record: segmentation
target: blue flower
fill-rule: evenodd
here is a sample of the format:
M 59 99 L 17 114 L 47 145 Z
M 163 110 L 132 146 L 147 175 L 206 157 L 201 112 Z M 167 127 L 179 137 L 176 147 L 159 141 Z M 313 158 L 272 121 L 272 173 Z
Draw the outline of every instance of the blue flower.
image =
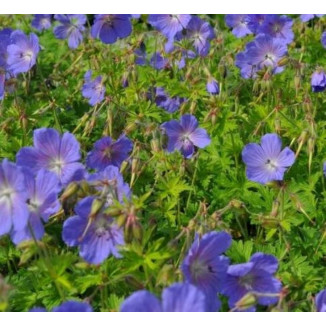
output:
M 47 222 L 50 216 L 56 213 L 60 208 L 60 204 L 58 200 L 58 194 L 61 189 L 58 177 L 53 173 L 42 169 L 34 176 L 28 169 L 23 169 L 25 185 L 28 198 L 29 225 L 26 225 L 24 229 L 20 230 L 13 230 L 11 234 L 11 238 L 16 245 L 24 241 L 29 240 L 35 237 L 38 240 L 42 238 L 44 234 L 44 227 L 42 221 Z M 33 231 L 33 235 L 31 234 L 30 227 Z
M 134 51 L 135 59 L 135 63 L 140 66 L 142 66 L 146 64 L 146 47 L 144 43 L 141 43 L 140 47 L 138 48 Z
M 163 290 L 161 302 L 156 296 L 145 290 L 141 290 L 134 293 L 130 296 L 121 304 L 120 311 L 123 312 L 202 312 L 206 311 L 205 295 L 200 290 L 191 284 L 183 283 L 176 283 Z
M 70 133 L 66 132 L 61 136 L 57 130 L 50 128 L 41 128 L 34 131 L 34 147 L 24 147 L 19 150 L 16 157 L 17 161 L 17 165 L 28 168 L 35 174 L 43 168 L 56 174 L 59 178 L 62 185 L 66 185 L 70 182 L 80 180 L 84 177 L 84 167 L 79 161 L 81 156 L 80 153 L 80 145 L 74 136 Z
M 187 27 L 186 35 L 185 37 L 191 41 L 198 55 L 202 56 L 206 56 L 208 54 L 210 47 L 210 42 L 215 36 L 214 30 L 209 23 L 204 21 L 197 16 L 193 16 Z
M 92 73 L 91 69 L 85 73 L 85 74 L 84 78 L 85 82 L 82 88 L 82 94 L 85 98 L 89 99 L 89 104 L 93 106 L 103 101 L 105 93 L 105 87 L 103 84 L 102 80 L 102 76 L 100 76 L 96 77 L 93 81 L 91 79 Z
M 249 14 L 248 17 L 249 21 L 248 22 L 248 28 L 253 32 L 251 33 L 257 34 L 258 32 L 258 31 L 264 22 L 267 15 L 265 14 Z
M 251 257 L 250 262 L 229 266 L 226 279 L 224 283 L 222 293 L 229 297 L 229 307 L 237 310 L 241 310 L 240 300 L 247 294 L 252 294 L 260 305 L 271 305 L 277 303 L 279 299 L 279 296 L 282 286 L 280 281 L 273 276 L 278 267 L 278 261 L 274 256 L 261 253 L 256 253 Z M 245 310 L 254 311 L 256 306 L 254 304 L 251 306 L 246 308 Z
M 326 32 L 323 32 L 321 38 L 321 42 L 324 48 L 326 48 Z
M 230 246 L 232 240 L 230 235 L 225 232 L 217 232 L 213 231 L 208 233 L 207 233 L 200 239 L 198 234 L 182 264 L 181 268 L 187 282 L 189 282 L 198 287 L 206 296 L 207 308 L 211 311 L 217 311 L 220 307 L 220 302 L 218 299 L 217 294 L 221 291 L 223 283 L 226 277 L 227 270 L 229 265 L 229 259 L 222 255 Z
M 311 79 L 311 83 L 312 91 L 315 92 L 321 92 L 325 90 L 326 88 L 326 75 L 324 71 L 320 69 L 319 69 L 312 74 Z
M 306 22 L 316 17 L 320 17 L 319 18 L 325 15 L 323 14 L 303 14 L 299 16 L 301 17 L 300 18 L 302 22 Z
M 258 32 L 266 35 L 273 38 L 277 39 L 285 44 L 291 43 L 292 42 L 294 38 L 294 34 L 292 30 L 293 20 L 285 15 L 280 16 L 280 15 L 273 14 L 269 14 L 268 16 L 267 14 L 263 23 L 259 29 Z
M 213 95 L 219 94 L 220 90 L 219 91 L 219 86 L 218 82 L 213 78 L 211 76 L 207 82 L 206 87 L 207 92 Z
M 169 66 L 169 61 L 168 59 L 163 57 L 159 52 L 157 52 L 153 54 L 150 60 L 150 65 L 154 68 L 158 70 L 161 70 Z
M 12 74 L 16 75 L 19 73 L 23 73 L 28 71 L 35 65 L 37 57 L 39 50 L 39 46 L 38 37 L 33 33 L 31 33 L 28 38 L 21 30 L 17 30 L 11 33 L 10 38 L 11 44 L 7 46 L 7 61 L 8 69 Z
M 112 44 L 116 42 L 120 38 L 126 38 L 131 34 L 132 30 L 132 26 L 130 21 L 131 15 L 127 14 L 99 14 L 95 16 L 95 21 L 93 27 L 92 25 L 91 34 L 93 38 L 99 38 L 103 43 L 108 44 Z
M 318 312 L 326 312 L 326 289 L 325 289 L 321 291 L 316 295 L 315 301 L 316 307 Z
M 119 167 L 123 161 L 127 159 L 133 147 L 133 143 L 123 134 L 117 141 L 113 141 L 111 137 L 104 137 L 95 142 L 93 150 L 88 153 L 86 160 L 86 164 L 89 168 L 101 170 L 105 168 L 109 165 L 113 165 Z
M 174 38 L 176 34 L 186 28 L 188 24 L 191 19 L 191 15 L 185 14 L 151 14 L 148 18 L 148 22 L 170 40 Z
M 69 218 L 64 222 L 62 236 L 64 242 L 69 246 L 78 246 L 80 255 L 83 259 L 92 264 L 100 264 L 111 254 L 117 258 L 122 257 L 118 252 L 117 246 L 120 246 L 124 244 L 123 230 L 117 226 L 111 217 L 100 211 L 95 217 L 90 215 L 93 201 L 94 201 L 95 197 L 86 197 L 76 204 L 75 211 L 76 215 Z
M 295 160 L 295 154 L 290 148 L 286 147 L 282 150 L 282 142 L 280 137 L 276 134 L 265 134 L 261 140 L 261 145 L 254 143 L 247 144 L 242 151 L 242 158 L 246 166 L 246 174 L 248 179 L 263 184 L 273 181 L 279 181 L 283 180 L 284 174 L 288 167 L 292 166 Z
M 52 14 L 35 14 L 31 24 L 32 26 L 33 27 L 39 31 L 42 31 L 50 28 L 51 26 Z
M 232 32 L 236 37 L 240 38 L 252 33 L 252 30 L 248 27 L 250 20 L 250 15 L 242 14 L 227 14 L 225 17 L 225 21 L 227 26 L 231 28 L 232 28 Z
M 163 88 L 159 87 L 156 88 L 155 101 L 156 105 L 162 108 L 168 112 L 173 113 L 179 109 L 180 105 L 184 102 L 185 102 L 185 99 L 176 96 L 171 98 L 165 92 Z
M 106 206 L 110 206 L 115 200 L 121 202 L 122 204 L 124 199 L 129 199 L 131 195 L 131 191 L 128 184 L 123 182 L 123 177 L 119 170 L 116 166 L 110 165 L 105 168 L 105 169 L 93 174 L 89 175 L 87 179 L 90 185 L 94 186 L 101 194 L 105 198 L 106 202 Z
M 87 20 L 86 15 L 80 14 L 58 14 L 53 17 L 61 23 L 54 28 L 54 34 L 56 38 L 61 39 L 68 39 L 68 44 L 69 48 L 73 49 L 77 48 L 80 43 L 82 42 L 83 38 L 83 31 L 86 30 L 84 26 Z
M 278 62 L 287 54 L 287 47 L 283 41 L 271 37 L 266 35 L 258 35 L 254 41 L 248 43 L 244 52 L 238 54 L 236 60 L 236 64 L 241 70 L 241 75 L 245 78 L 252 78 L 256 77 L 256 72 L 266 68 L 270 69 L 270 72 L 276 74 L 281 72 L 284 70 L 284 66 L 279 66 Z
M 205 129 L 198 128 L 198 120 L 193 116 L 188 114 L 184 115 L 180 118 L 180 122 L 173 120 L 163 123 L 161 126 L 165 131 L 168 137 L 167 151 L 172 152 L 176 150 L 180 150 L 182 154 L 185 158 L 191 158 L 194 152 L 194 147 L 204 148 L 209 145 L 211 140 L 207 133 Z
M 53 308 L 52 312 L 93 312 L 92 308 L 88 303 L 71 300 L 65 302 L 60 305 Z M 40 307 L 35 307 L 30 310 L 30 312 L 46 312 L 48 311 L 44 308 Z
M 13 230 L 16 231 L 21 231 L 27 226 L 29 214 L 26 202 L 28 197 L 25 187 L 23 174 L 20 168 L 6 159 L 4 159 L 0 165 L 0 232 L 0 236 L 8 233 Z

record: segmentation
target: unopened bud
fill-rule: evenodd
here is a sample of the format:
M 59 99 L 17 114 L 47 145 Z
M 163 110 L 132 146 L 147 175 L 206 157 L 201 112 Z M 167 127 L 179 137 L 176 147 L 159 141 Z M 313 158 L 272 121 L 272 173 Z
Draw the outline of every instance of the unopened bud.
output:
M 275 200 L 273 203 L 272 210 L 270 214 L 270 216 L 275 217 L 278 215 L 279 208 L 280 204 L 278 200 Z
M 300 87 L 301 83 L 301 79 L 300 75 L 295 75 L 294 80 L 295 89 L 298 90 Z
M 297 157 L 301 150 L 303 145 L 305 142 L 309 134 L 310 133 L 306 130 L 304 130 L 299 137 L 298 140 L 299 145 L 296 153 L 296 157 Z
M 122 213 L 120 208 L 111 206 L 107 208 L 106 208 L 103 213 L 112 217 L 114 217 L 120 215 Z
M 76 183 L 74 182 L 69 184 L 61 196 L 61 200 L 64 201 L 72 196 L 78 191 L 79 187 L 80 186 Z
M 128 217 L 124 214 L 120 215 L 116 218 L 116 223 L 119 227 L 120 228 L 125 225 L 127 218 Z
M 195 113 L 196 107 L 196 102 L 193 101 L 191 104 L 190 109 L 190 113 L 193 114 Z
M 249 292 L 250 293 L 245 294 L 235 305 L 236 309 L 240 311 L 245 310 L 246 310 L 257 304 L 257 300 L 255 295 Z
M 142 237 L 142 229 L 141 225 L 137 222 L 136 224 L 135 222 L 133 226 L 132 224 L 132 233 L 134 238 L 138 240 L 140 240 Z
M 97 214 L 98 214 L 103 207 L 104 205 L 104 201 L 98 198 L 95 198 L 92 203 L 91 211 L 89 215 L 90 218 L 95 218 Z
M 287 64 L 289 60 L 288 57 L 283 57 L 278 61 L 277 65 L 281 67 L 282 66 L 286 65 Z
M 160 148 L 159 143 L 157 139 L 152 139 L 151 142 L 151 147 L 153 152 L 159 152 L 160 150 Z

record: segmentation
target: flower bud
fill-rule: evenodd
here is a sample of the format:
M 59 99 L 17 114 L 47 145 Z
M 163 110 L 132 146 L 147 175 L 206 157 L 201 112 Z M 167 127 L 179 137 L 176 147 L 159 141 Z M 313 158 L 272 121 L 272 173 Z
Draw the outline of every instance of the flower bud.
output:
M 103 207 L 104 205 L 104 201 L 102 199 L 96 198 L 95 198 L 92 203 L 91 211 L 89 215 L 89 216 L 91 219 L 96 217 L 96 216 L 100 211 Z
M 79 187 L 78 183 L 72 182 L 66 188 L 61 196 L 61 200 L 64 201 L 72 196 L 78 191 Z
M 287 64 L 289 60 L 288 57 L 283 57 L 278 61 L 277 65 L 280 67 L 283 66 Z
M 257 300 L 255 295 L 249 292 L 250 293 L 245 294 L 235 305 L 236 309 L 240 311 L 246 310 L 257 304 Z

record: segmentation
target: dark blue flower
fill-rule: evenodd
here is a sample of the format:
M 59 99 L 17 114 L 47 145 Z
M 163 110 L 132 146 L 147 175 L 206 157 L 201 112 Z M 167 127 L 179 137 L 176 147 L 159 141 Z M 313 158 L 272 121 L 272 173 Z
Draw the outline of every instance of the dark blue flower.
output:
M 31 24 L 32 26 L 33 27 L 39 31 L 42 31 L 50 28 L 51 26 L 52 14 L 35 14 Z
M 118 252 L 117 246 L 120 246 L 124 244 L 123 230 L 118 227 L 118 226 L 111 217 L 102 212 L 97 213 L 96 216 L 90 216 L 93 200 L 94 202 L 95 197 L 87 197 L 83 199 L 76 205 L 75 210 L 76 215 L 69 218 L 64 222 L 62 237 L 65 243 L 69 246 L 78 246 L 80 256 L 88 262 L 94 264 L 99 264 L 105 260 L 111 254 L 117 258 L 122 257 Z
M 173 113 L 179 109 L 180 105 L 184 102 L 185 102 L 185 99 L 176 96 L 171 98 L 166 93 L 163 88 L 159 87 L 156 88 L 155 101 L 156 105 L 162 108 L 168 112 Z
M 316 295 L 315 301 L 316 307 L 318 312 L 326 312 L 326 289 L 325 289 L 321 291 Z
M 248 17 L 249 21 L 248 22 L 248 27 L 251 31 L 252 33 L 257 34 L 258 32 L 258 31 L 264 22 L 265 18 L 268 15 L 262 14 L 249 14 Z
M 311 83 L 312 91 L 315 92 L 321 92 L 325 90 L 326 88 L 326 75 L 324 71 L 319 69 L 312 74 L 311 79 Z
M 140 47 L 134 51 L 135 59 L 135 63 L 138 65 L 142 66 L 146 64 L 146 47 L 144 43 L 141 43 Z
M 250 59 L 248 56 L 246 51 L 242 52 L 241 52 L 236 55 L 235 65 L 240 69 L 241 76 L 246 79 L 252 78 L 256 78 L 257 74 L 256 76 L 257 69 L 255 65 L 249 63 Z
M 156 296 L 145 290 L 141 290 L 134 293 L 130 296 L 121 304 L 120 311 L 123 312 L 205 312 L 206 310 L 205 296 L 200 290 L 191 284 L 183 283 L 175 283 L 162 291 L 162 302 Z
M 295 153 L 290 148 L 286 147 L 282 150 L 282 142 L 280 137 L 276 134 L 265 134 L 261 140 L 261 145 L 254 143 L 247 144 L 242 151 L 242 158 L 247 167 L 246 174 L 248 179 L 263 184 L 277 180 L 283 180 L 284 174 L 289 167 L 292 166 L 295 160 Z
M 60 305 L 53 308 L 52 312 L 93 312 L 93 311 L 92 307 L 87 303 L 78 301 L 70 300 L 65 302 Z M 30 310 L 30 312 L 46 312 L 48 311 L 44 308 L 40 307 L 35 307 Z
M 58 306 L 53 308 L 53 312 L 93 312 L 93 310 L 91 306 L 88 303 L 84 302 L 75 301 L 69 300 L 71 301 L 67 301 Z
M 66 132 L 61 136 L 57 130 L 50 128 L 41 128 L 34 131 L 34 147 L 24 147 L 19 150 L 16 157 L 17 161 L 17 165 L 28 168 L 35 174 L 43 168 L 54 173 L 59 177 L 61 184 L 66 185 L 70 182 L 82 179 L 84 175 L 84 167 L 79 161 L 81 156 L 80 153 L 80 146 L 73 134 Z
M 7 61 L 8 69 L 12 74 L 16 75 L 19 73 L 27 72 L 35 65 L 37 57 L 39 50 L 39 46 L 38 37 L 33 33 L 31 33 L 28 38 L 21 30 L 17 30 L 11 33 L 10 38 L 11 44 L 7 46 Z
M 123 134 L 117 141 L 113 141 L 111 137 L 104 137 L 95 142 L 94 147 L 92 151 L 88 153 L 86 160 L 86 165 L 90 168 L 99 170 L 103 170 L 105 168 L 109 165 L 113 165 L 119 167 L 123 161 L 127 159 L 133 147 L 133 143 Z
M 321 38 L 321 42 L 324 48 L 326 48 L 326 32 L 323 32 Z
M 242 310 L 241 307 L 240 300 L 246 295 L 251 294 L 255 297 L 258 304 L 267 306 L 278 303 L 279 296 L 282 286 L 280 281 L 274 277 L 274 275 L 278 267 L 278 261 L 274 256 L 261 253 L 256 253 L 251 257 L 250 262 L 229 266 L 226 279 L 223 285 L 222 293 L 229 298 L 229 307 L 233 309 Z M 244 310 L 254 311 L 255 307 L 254 304 L 250 307 L 246 307 Z
M 5 29 L 0 30 L 0 69 L 4 70 L 5 72 L 7 69 L 7 59 L 8 55 L 7 48 L 8 46 L 11 42 L 10 35 L 11 35 L 13 31 L 9 28 L 5 28 Z
M 182 154 L 185 158 L 191 158 L 194 152 L 194 147 L 204 148 L 209 145 L 211 140 L 207 133 L 205 129 L 198 128 L 198 122 L 195 116 L 187 114 L 182 116 L 179 121 L 173 120 L 163 123 L 161 126 L 165 131 L 168 137 L 167 151 L 172 152 L 176 150 L 180 150 Z
M 224 282 L 229 264 L 229 259 L 222 255 L 230 246 L 232 240 L 230 235 L 225 232 L 217 232 L 213 231 L 206 234 L 200 239 L 197 234 L 195 240 L 182 264 L 181 268 L 187 282 L 189 282 L 198 287 L 206 296 L 207 308 L 210 311 L 217 311 L 220 307 L 220 302 L 217 295 L 221 290 Z
M 85 82 L 82 88 L 82 94 L 85 98 L 89 99 L 89 104 L 93 106 L 103 101 L 105 93 L 105 86 L 103 85 L 102 76 L 98 76 L 93 80 L 91 80 L 92 72 L 93 71 L 89 70 L 85 74 L 84 78 Z
M 82 42 L 83 38 L 83 32 L 86 28 L 84 26 L 87 20 L 86 15 L 80 14 L 58 14 L 53 17 L 61 23 L 54 28 L 54 34 L 56 38 L 61 39 L 68 39 L 68 44 L 69 48 L 73 49 L 77 48 L 80 43 Z
M 161 70 L 169 66 L 169 61 L 168 59 L 163 57 L 159 52 L 157 52 L 153 54 L 150 60 L 150 65 L 154 68 L 158 70 Z
M 132 30 L 132 26 L 130 21 L 131 15 L 127 14 L 99 14 L 95 16 L 95 21 L 93 25 L 91 30 L 91 34 L 93 38 L 99 38 L 103 43 L 108 44 L 112 44 L 116 42 L 120 38 L 126 38 L 131 34 Z

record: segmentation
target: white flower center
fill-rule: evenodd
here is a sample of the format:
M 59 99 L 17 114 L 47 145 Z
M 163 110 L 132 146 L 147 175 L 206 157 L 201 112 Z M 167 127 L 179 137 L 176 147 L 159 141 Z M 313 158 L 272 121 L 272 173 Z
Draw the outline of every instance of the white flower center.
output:
M 33 55 L 33 51 L 30 49 L 26 51 L 23 55 L 25 61 L 30 62 L 32 59 Z
M 268 171 L 273 172 L 277 169 L 278 165 L 277 166 L 277 161 L 274 159 L 267 159 L 265 163 L 265 166 Z
M 52 160 L 49 165 L 49 170 L 53 172 L 58 175 L 61 175 L 61 172 L 65 164 L 64 160 L 61 158 L 59 157 Z
M 0 202 L 2 205 L 3 203 L 5 207 L 10 207 L 13 205 L 11 195 L 15 193 L 15 190 L 13 189 L 9 186 L 4 185 L 1 189 L 0 187 Z

